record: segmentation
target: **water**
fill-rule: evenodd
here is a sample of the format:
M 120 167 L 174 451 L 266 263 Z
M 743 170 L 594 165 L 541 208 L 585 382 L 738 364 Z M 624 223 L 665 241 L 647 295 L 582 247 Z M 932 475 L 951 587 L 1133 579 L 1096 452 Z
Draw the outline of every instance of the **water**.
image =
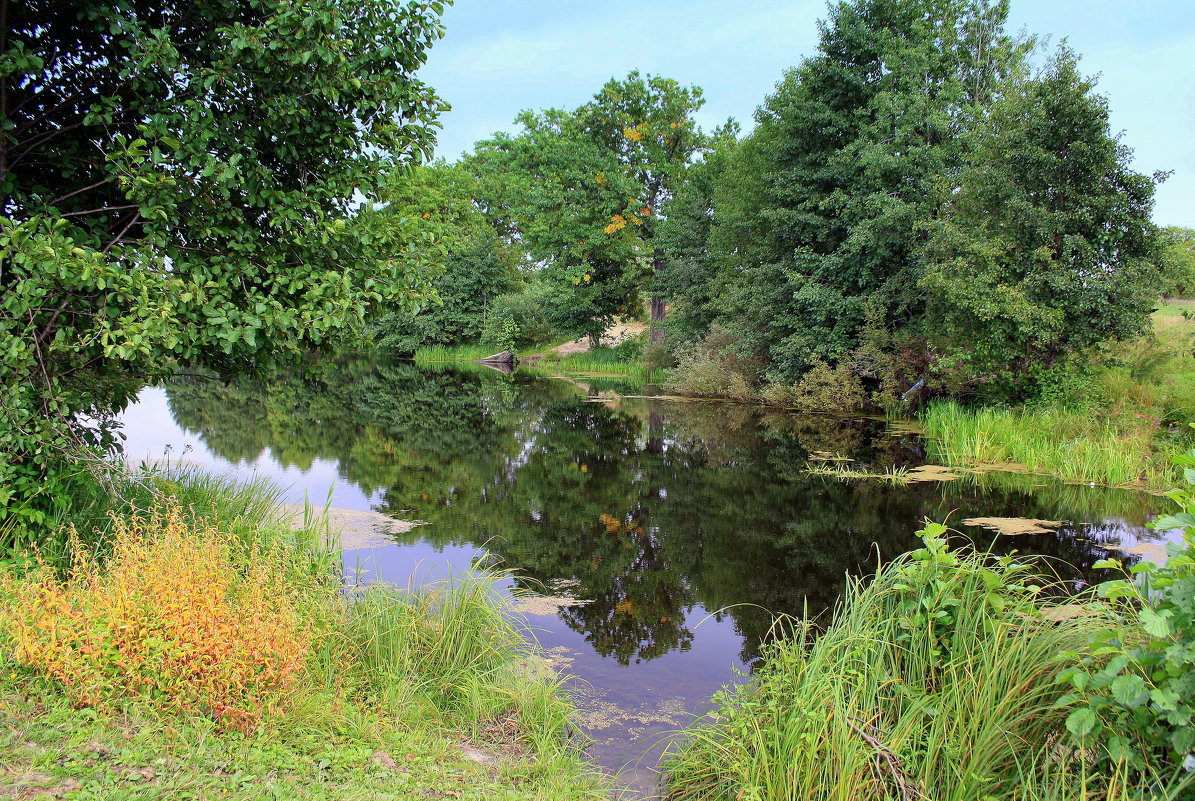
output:
M 891 557 L 917 545 L 914 534 L 924 519 L 950 520 L 986 546 L 994 534 L 958 524 L 968 517 L 1027 517 L 1066 522 L 1055 534 L 1001 538 L 994 547 L 1049 555 L 1063 576 L 1077 583 L 1101 578 L 1090 565 L 1118 548 L 1157 540 L 1143 525 L 1165 502 L 1140 493 L 1059 484 L 1031 476 L 1002 473 L 902 486 L 883 481 L 845 481 L 806 472 L 827 455 L 846 456 L 873 470 L 929 462 L 924 441 L 883 421 L 791 414 L 733 404 L 646 397 L 643 388 L 612 381 L 548 379 L 486 370 L 422 369 L 413 365 L 348 359 L 327 365 L 318 378 L 291 376 L 230 386 L 197 378 L 145 390 L 124 416 L 128 457 L 183 460 L 242 475 L 267 475 L 287 486 L 287 497 L 425 523 L 404 533 L 388 533 L 345 552 L 348 574 L 403 583 L 439 578 L 488 552 L 517 573 L 511 584 L 550 593 L 567 592 L 585 604 L 534 610 L 527 617 L 552 660 L 573 676 L 584 727 L 594 741 L 589 755 L 635 792 L 649 795 L 655 783 L 654 766 L 668 736 L 705 711 L 710 695 L 751 671 L 777 612 L 826 616 L 849 574 L 865 574 L 880 554 Z

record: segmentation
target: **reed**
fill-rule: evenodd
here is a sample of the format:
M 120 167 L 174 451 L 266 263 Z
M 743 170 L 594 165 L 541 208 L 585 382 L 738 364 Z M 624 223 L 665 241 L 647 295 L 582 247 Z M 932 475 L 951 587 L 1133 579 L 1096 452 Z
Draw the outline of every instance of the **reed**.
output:
M 1113 486 L 1165 484 L 1173 477 L 1168 455 L 1155 449 L 1156 426 L 1149 419 L 1058 408 L 1035 409 L 971 408 L 949 400 L 931 404 L 922 419 L 934 458 L 951 465 L 1011 465 L 1070 481 Z
M 426 346 L 416 349 L 413 359 L 417 362 L 435 362 L 439 363 L 472 362 L 493 355 L 501 349 L 495 346 L 481 345 L 459 345 L 455 346 Z
M 933 798 L 937 801 L 994 801 L 1055 798 L 1113 799 L 1129 795 L 1120 779 L 1084 775 L 1084 759 L 1064 746 L 1066 709 L 1056 705 L 1067 689 L 1054 681 L 1060 651 L 1084 652 L 1091 634 L 1107 621 L 1088 615 L 1064 615 L 1036 598 L 1041 580 L 1015 559 L 947 552 L 941 539 L 927 535 L 927 547 L 881 567 L 871 584 L 853 579 L 828 628 L 818 634 L 810 623 L 797 626 L 796 636 L 775 646 L 752 683 L 720 697 L 717 707 L 665 764 L 667 798 L 681 800 L 806 798 L 879 801 Z

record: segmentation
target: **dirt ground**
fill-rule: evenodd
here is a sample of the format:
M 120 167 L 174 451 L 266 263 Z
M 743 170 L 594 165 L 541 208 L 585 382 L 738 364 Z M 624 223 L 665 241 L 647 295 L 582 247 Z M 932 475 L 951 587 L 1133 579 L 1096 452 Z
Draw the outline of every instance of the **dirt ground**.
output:
M 608 329 L 603 335 L 601 341 L 602 346 L 611 347 L 615 346 L 628 338 L 647 330 L 648 325 L 644 322 L 620 320 Z M 590 350 L 588 337 L 583 338 L 548 349 L 564 356 Z

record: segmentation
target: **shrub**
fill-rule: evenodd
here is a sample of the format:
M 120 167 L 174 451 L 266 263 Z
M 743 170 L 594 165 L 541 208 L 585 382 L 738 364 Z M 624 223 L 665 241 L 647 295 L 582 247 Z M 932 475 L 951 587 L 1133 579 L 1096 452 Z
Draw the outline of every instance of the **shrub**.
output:
M 533 289 L 521 293 L 501 295 L 490 304 L 481 336 L 481 341 L 488 344 L 502 345 L 506 350 L 537 345 L 551 340 L 555 332 L 546 311 L 547 305 L 543 296 Z
M 676 354 L 676 369 L 672 371 L 665 386 L 669 391 L 687 395 L 731 398 L 745 400 L 754 396 L 763 361 L 759 356 L 741 351 L 741 341 L 737 335 L 715 323 L 703 340 L 680 348 Z
M 642 351 L 642 361 L 645 368 L 650 371 L 665 369 L 669 369 L 675 366 L 676 362 L 671 351 L 664 342 L 649 341 L 644 344 Z
M 1113 603 L 1114 621 L 1091 640 L 1095 655 L 1083 658 L 1059 675 L 1059 680 L 1071 684 L 1075 692 L 1062 701 L 1075 707 L 1067 720 L 1067 727 L 1082 746 L 1098 742 L 1097 759 L 1111 769 L 1137 775 L 1140 783 L 1150 783 L 1177 764 L 1189 773 L 1195 773 L 1195 449 L 1174 459 L 1184 469 L 1189 488 L 1167 493 L 1181 508 L 1176 514 L 1160 517 L 1152 524 L 1157 529 L 1183 529 L 1183 544 L 1170 543 L 1168 560 L 1162 566 L 1144 560 L 1131 568 L 1138 580 L 1124 579 L 1102 583 L 1097 594 Z M 1120 568 L 1120 562 L 1109 559 L 1094 566 Z
M 763 393 L 764 399 L 771 403 L 793 406 L 806 411 L 829 412 L 861 412 L 868 404 L 868 396 L 859 378 L 854 373 L 850 364 L 841 362 L 833 368 L 823 361 L 816 360 L 810 370 L 793 385 L 770 384 Z
M 286 582 L 283 551 L 265 546 L 237 550 L 235 537 L 210 523 L 190 521 L 176 504 L 162 511 L 113 519 L 109 555 L 103 566 L 81 546 L 73 548 L 74 562 L 63 579 L 42 563 L 22 578 L 10 572 L 0 575 L 0 626 L 11 640 L 16 661 L 58 681 L 75 704 L 105 708 L 136 700 L 167 711 L 205 713 L 228 728 L 250 728 L 276 707 L 305 667 L 312 632 L 296 610 L 295 599 Z

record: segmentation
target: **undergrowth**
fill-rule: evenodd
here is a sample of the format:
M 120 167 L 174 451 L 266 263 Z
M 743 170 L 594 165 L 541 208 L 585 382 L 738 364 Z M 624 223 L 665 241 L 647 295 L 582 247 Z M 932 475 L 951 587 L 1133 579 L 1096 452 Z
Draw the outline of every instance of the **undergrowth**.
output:
M 1094 771 L 1083 751 L 1067 744 L 1065 687 L 1055 680 L 1060 652 L 1091 657 L 1093 637 L 1106 626 L 1106 619 L 1043 599 L 1044 581 L 1020 559 L 950 551 L 945 544 L 943 526 L 929 523 L 923 533 L 925 547 L 882 566 L 870 583 L 852 580 L 829 628 L 817 633 L 810 623 L 796 625 L 797 635 L 774 646 L 752 683 L 718 697 L 716 708 L 665 765 L 668 799 L 735 799 L 824 798 L 881 801 L 933 798 L 937 801 L 988 801 L 1052 799 L 1126 799 L 1140 796 L 1126 773 Z M 1158 786 L 1153 798 L 1180 798 L 1179 789 Z
M 210 766 L 210 753 L 240 753 L 246 736 L 282 761 L 236 798 L 407 798 L 463 783 L 441 775 L 445 765 L 471 781 L 470 798 L 598 798 L 602 786 L 584 765 L 569 732 L 570 706 L 556 678 L 505 612 L 496 576 L 483 573 L 409 591 L 378 585 L 347 593 L 340 581 L 341 558 L 333 534 L 310 513 L 297 531 L 283 521 L 275 490 L 264 483 L 245 485 L 187 470 L 112 476 L 110 486 L 136 485 L 135 497 L 108 498 L 109 514 L 99 518 L 105 492 L 93 487 L 63 507 L 64 530 L 46 546 L 53 560 L 15 535 L 0 566 L 0 703 L 11 728 L 0 727 L 0 752 L 6 769 L 51 780 L 73 765 L 71 780 L 85 772 L 63 748 L 62 726 L 91 731 L 93 739 L 128 740 L 128 731 L 165 727 L 160 752 L 151 736 L 139 741 L 139 760 L 174 764 L 172 781 L 132 790 L 138 779 L 120 774 L 88 798 L 208 798 L 211 787 L 229 787 Z M 309 735 L 324 737 L 325 762 L 357 760 L 360 768 L 343 774 L 347 785 L 316 794 L 284 771 L 298 770 L 319 747 Z M 442 756 L 428 763 L 421 752 L 397 756 L 379 748 L 409 748 L 418 742 Z M 35 721 L 38 707 L 70 722 L 43 732 Z M 460 743 L 488 752 L 489 768 L 479 771 Z M 108 522 L 85 537 L 79 526 L 93 518 Z

